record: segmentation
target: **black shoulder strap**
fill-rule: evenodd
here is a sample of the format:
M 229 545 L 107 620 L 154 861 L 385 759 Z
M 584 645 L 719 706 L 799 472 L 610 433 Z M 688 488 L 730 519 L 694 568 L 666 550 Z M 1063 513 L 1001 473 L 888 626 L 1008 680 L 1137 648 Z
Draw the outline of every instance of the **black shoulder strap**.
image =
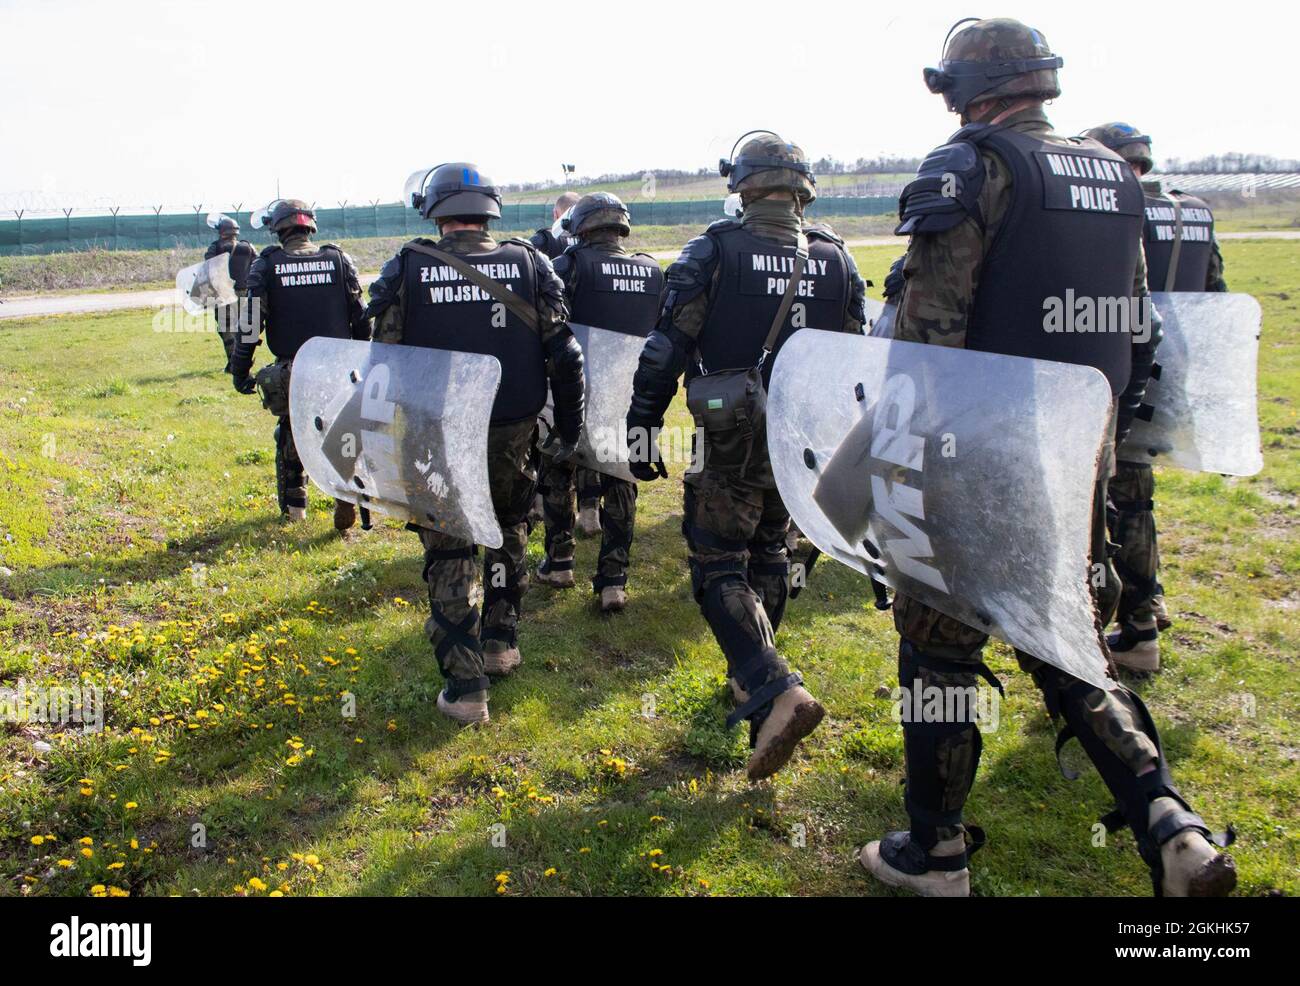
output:
M 763 346 L 763 352 L 759 363 L 760 367 L 772 350 L 783 327 L 792 305 L 809 256 L 809 248 L 806 234 L 801 230 L 798 234 L 794 266 L 781 303 Z
M 410 241 L 403 248 L 431 256 L 449 265 L 486 293 L 501 302 L 522 320 L 535 332 L 539 330 L 539 320 L 536 309 L 503 285 L 489 277 L 457 256 L 417 241 Z
M 1177 196 L 1171 193 L 1169 197 L 1173 207 L 1175 218 L 1175 224 L 1174 239 L 1169 260 L 1169 264 L 1163 289 L 1166 292 L 1173 292 L 1175 284 L 1183 239 L 1184 227 L 1181 203 Z

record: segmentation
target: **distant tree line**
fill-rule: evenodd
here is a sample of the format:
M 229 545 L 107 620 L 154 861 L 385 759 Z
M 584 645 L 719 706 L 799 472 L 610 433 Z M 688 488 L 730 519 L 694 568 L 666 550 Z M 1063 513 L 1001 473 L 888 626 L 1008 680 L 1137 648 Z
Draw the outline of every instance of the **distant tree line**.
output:
M 1228 174 L 1300 171 L 1300 159 L 1283 159 L 1265 155 L 1231 152 L 1224 154 L 1217 154 L 1195 159 L 1168 158 L 1163 161 L 1164 170 L 1173 173 L 1216 173 Z
M 851 162 L 825 156 L 812 163 L 814 173 L 820 175 L 915 173 L 921 162 L 921 158 L 880 156 L 873 158 L 860 157 Z M 702 167 L 693 171 L 678 169 L 644 169 L 639 171 L 570 178 L 570 183 L 581 185 L 641 181 L 646 174 L 653 173 L 657 182 L 689 181 L 717 177 L 716 167 Z M 510 192 L 530 192 L 556 187 L 557 181 L 543 180 L 505 185 L 503 189 Z

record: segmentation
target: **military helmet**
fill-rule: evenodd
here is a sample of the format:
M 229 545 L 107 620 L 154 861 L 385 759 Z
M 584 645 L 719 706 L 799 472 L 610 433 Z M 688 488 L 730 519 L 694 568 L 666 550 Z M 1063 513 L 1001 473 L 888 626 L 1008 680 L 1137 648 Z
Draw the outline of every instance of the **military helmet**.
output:
M 501 197 L 491 180 L 479 171 L 477 165 L 467 162 L 452 162 L 416 172 L 408 179 L 404 195 L 406 202 L 419 212 L 423 218 L 434 220 L 460 216 L 481 216 L 501 218 Z
M 621 237 L 630 235 L 630 214 L 627 207 L 618 196 L 607 192 L 598 192 L 583 196 L 561 219 L 561 228 L 572 235 L 581 236 L 601 228 L 617 228 Z
M 1130 124 L 1119 122 L 1111 122 L 1087 130 L 1081 135 L 1097 141 L 1109 149 L 1117 153 L 1135 168 L 1139 175 L 1144 175 L 1152 169 L 1154 165 L 1151 149 L 1151 138 Z
M 273 232 L 280 233 L 298 226 L 304 227 L 315 233 L 317 229 L 313 208 L 303 201 L 296 199 L 276 199 L 252 213 L 250 223 L 253 228 L 270 228 Z
M 237 233 L 241 230 L 238 222 L 232 218 L 227 216 L 222 216 L 216 228 L 219 234 L 223 235 L 227 233 Z
M 949 32 L 940 66 L 923 70 L 924 81 L 931 92 L 943 95 L 949 111 L 961 114 L 977 98 L 1027 95 L 1050 99 L 1061 95 L 1057 70 L 1063 65 L 1063 59 L 1053 54 L 1041 33 L 1016 20 L 1008 18 L 981 19 L 967 18 L 954 24 Z
M 731 159 L 723 158 L 719 163 L 719 173 L 728 179 L 727 191 L 745 193 L 770 190 L 792 190 L 805 204 L 816 198 L 815 180 L 806 156 L 801 148 L 770 131 L 750 131 L 739 138 L 733 147 Z M 751 138 L 741 147 L 738 156 L 734 148 L 747 138 Z

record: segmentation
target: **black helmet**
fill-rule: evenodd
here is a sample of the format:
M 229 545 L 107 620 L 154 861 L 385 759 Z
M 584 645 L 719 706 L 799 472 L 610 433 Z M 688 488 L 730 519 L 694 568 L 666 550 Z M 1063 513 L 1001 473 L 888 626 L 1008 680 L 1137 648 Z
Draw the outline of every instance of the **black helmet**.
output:
M 1021 22 L 1008 18 L 983 19 L 967 18 L 953 25 L 946 39 L 940 67 L 923 69 L 924 82 L 931 93 L 942 94 L 950 111 L 961 114 L 978 97 L 1030 95 L 1050 99 L 1061 95 L 1057 72 L 1064 60 L 1052 53 L 1044 36 Z
M 416 172 L 408 179 L 404 196 L 406 202 L 426 219 L 436 219 L 460 216 L 483 216 L 500 219 L 501 196 L 488 177 L 480 173 L 476 165 L 468 162 L 453 162 Z
M 313 210 L 304 200 L 290 199 L 275 199 L 261 209 L 253 212 L 250 221 L 253 228 L 269 228 L 277 234 L 298 226 L 305 227 L 315 234 L 317 227 Z
M 617 228 L 621 236 L 630 236 L 630 212 L 618 196 L 607 192 L 598 192 L 583 196 L 560 220 L 561 228 L 572 235 L 579 237 L 601 228 Z
M 803 150 L 770 131 L 758 130 L 741 135 L 732 149 L 733 159 L 722 159 L 719 163 L 719 173 L 728 179 L 728 192 L 745 192 L 782 189 L 795 192 L 805 203 L 816 198 L 815 179 Z M 740 149 L 740 153 L 736 155 L 736 147 L 752 136 Z

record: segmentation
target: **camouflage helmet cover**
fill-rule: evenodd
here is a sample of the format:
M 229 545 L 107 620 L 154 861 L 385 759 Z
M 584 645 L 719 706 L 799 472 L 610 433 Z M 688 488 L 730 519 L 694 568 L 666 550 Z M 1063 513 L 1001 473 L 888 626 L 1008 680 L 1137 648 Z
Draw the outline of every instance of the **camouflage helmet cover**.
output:
M 1118 121 L 1108 123 L 1089 129 L 1082 135 L 1097 141 L 1104 146 L 1118 154 L 1134 167 L 1141 176 L 1152 170 L 1154 164 L 1151 149 L 1151 138 L 1132 125 Z
M 779 190 L 793 191 L 805 204 L 816 199 L 815 179 L 805 153 L 800 147 L 769 131 L 752 131 L 739 139 L 753 136 L 741 146 L 739 154 L 731 160 L 723 159 L 719 164 L 719 173 L 728 179 L 727 191 L 746 193 Z
M 269 217 L 265 224 L 271 228 L 273 232 L 280 233 L 298 226 L 306 227 L 314 234 L 317 230 L 313 209 L 305 201 L 296 199 L 280 199 L 275 202 L 269 211 Z
M 627 207 L 618 196 L 608 192 L 598 192 L 583 196 L 561 220 L 562 229 L 575 236 L 582 236 L 597 229 L 616 227 L 622 236 L 630 235 L 630 214 Z
M 1053 54 L 1044 36 L 1036 30 L 1012 18 L 970 19 L 953 24 L 939 68 L 924 68 L 923 77 L 931 92 L 942 94 L 950 112 L 963 113 L 975 99 L 1002 96 L 1034 96 L 1048 100 L 1060 95 L 1058 71 L 1064 60 Z

